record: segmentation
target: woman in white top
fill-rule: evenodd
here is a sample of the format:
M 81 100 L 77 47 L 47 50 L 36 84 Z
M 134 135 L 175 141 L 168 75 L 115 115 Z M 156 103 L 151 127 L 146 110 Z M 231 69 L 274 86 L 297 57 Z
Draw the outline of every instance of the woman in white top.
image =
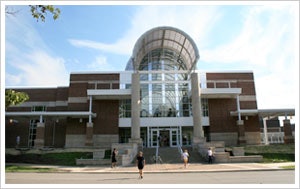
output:
M 185 151 L 182 153 L 183 163 L 184 161 L 184 167 L 186 168 L 188 161 L 189 155 L 187 150 L 183 150 Z

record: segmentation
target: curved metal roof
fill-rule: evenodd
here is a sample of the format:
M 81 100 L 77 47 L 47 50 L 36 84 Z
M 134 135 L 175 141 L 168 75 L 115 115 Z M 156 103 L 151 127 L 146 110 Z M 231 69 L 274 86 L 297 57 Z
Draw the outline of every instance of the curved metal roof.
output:
M 137 41 L 134 47 L 132 57 L 133 64 L 134 70 L 137 70 L 144 56 L 151 51 L 155 49 L 162 48 L 170 49 L 175 51 L 183 58 L 185 63 L 188 70 L 194 69 L 197 62 L 200 56 L 199 55 L 198 49 L 195 43 L 189 35 L 182 31 L 178 29 L 173 27 L 164 26 L 162 27 L 157 27 L 150 30 L 143 34 Z

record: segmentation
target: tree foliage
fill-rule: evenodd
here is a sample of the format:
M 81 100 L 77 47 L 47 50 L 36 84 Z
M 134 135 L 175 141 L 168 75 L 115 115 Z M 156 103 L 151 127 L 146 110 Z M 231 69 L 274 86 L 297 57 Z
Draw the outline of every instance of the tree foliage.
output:
M 49 13 L 53 14 L 53 19 L 55 20 L 59 17 L 60 13 L 60 9 L 58 8 L 56 8 L 52 5 L 28 5 L 30 6 L 30 10 L 32 14 L 32 15 L 37 21 L 42 20 L 44 23 L 46 18 L 47 12 L 51 12 Z
M 16 105 L 20 104 L 28 100 L 29 98 L 28 94 L 24 92 L 18 92 L 14 90 L 10 89 L 9 89 L 5 91 L 5 108 L 7 109 L 9 106 Z

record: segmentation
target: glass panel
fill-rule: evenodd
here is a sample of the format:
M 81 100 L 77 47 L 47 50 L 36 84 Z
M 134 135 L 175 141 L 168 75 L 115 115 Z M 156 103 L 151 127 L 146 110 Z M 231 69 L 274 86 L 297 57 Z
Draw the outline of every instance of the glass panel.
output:
M 158 144 L 158 130 L 152 130 L 151 133 L 151 145 L 152 147 L 156 147 Z
M 208 99 L 204 98 L 202 98 L 201 101 L 202 107 L 202 111 L 203 117 L 208 117 L 209 116 Z
M 172 137 L 171 135 L 172 141 L 171 142 L 172 146 L 177 146 L 178 137 L 178 133 L 177 130 L 172 130 L 171 133 Z
M 131 129 L 129 128 L 119 128 L 119 142 L 122 143 L 127 143 L 129 142 L 129 138 L 131 138 Z
M 140 74 L 140 81 L 148 81 L 148 74 Z
M 152 76 L 152 81 L 161 81 L 162 79 L 162 74 L 160 73 L 153 73 Z
M 182 127 L 182 145 L 191 145 L 192 140 L 193 128 L 191 127 Z
M 28 141 L 28 146 L 30 147 L 34 147 L 34 141 L 36 138 L 36 134 L 37 122 L 38 124 L 39 120 L 30 120 L 29 132 Z
M 33 106 L 31 111 L 35 112 L 38 111 L 46 111 L 46 106 Z
M 127 118 L 131 117 L 131 100 L 127 99 L 125 100 L 120 100 L 119 103 L 119 118 Z

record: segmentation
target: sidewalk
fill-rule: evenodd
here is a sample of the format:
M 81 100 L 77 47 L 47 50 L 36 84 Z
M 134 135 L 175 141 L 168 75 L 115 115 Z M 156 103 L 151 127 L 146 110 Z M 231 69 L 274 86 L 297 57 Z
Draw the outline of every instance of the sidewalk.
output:
M 220 172 L 241 171 L 274 170 L 280 170 L 284 169 L 283 166 L 292 166 L 296 164 L 293 162 L 287 162 L 285 163 L 221 163 L 211 164 L 199 163 L 189 164 L 187 168 L 183 168 L 183 164 L 149 164 L 145 166 L 144 171 L 146 173 L 167 173 L 174 172 L 174 173 L 178 172 L 182 173 L 183 172 L 214 172 L 218 171 Z M 94 166 L 76 167 L 56 166 L 40 165 L 36 165 L 22 164 L 23 165 L 35 167 L 46 168 L 44 167 L 58 169 L 59 172 L 71 172 L 102 173 L 135 173 L 139 170 L 134 165 L 126 167 L 118 166 L 115 168 L 106 167 L 102 166 Z

